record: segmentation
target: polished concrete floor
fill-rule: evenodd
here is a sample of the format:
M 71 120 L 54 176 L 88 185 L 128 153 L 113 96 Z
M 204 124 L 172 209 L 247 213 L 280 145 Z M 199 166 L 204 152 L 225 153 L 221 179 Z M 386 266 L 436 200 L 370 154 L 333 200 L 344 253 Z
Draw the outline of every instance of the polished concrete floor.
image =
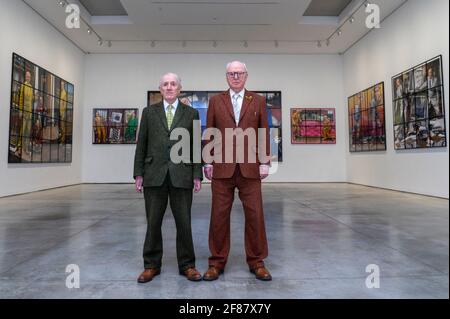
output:
M 245 261 L 243 237 L 243 217 L 240 201 L 236 200 L 232 214 L 232 247 L 229 261 L 224 275 L 214 282 L 190 282 L 177 273 L 175 249 L 175 225 L 169 209 L 163 225 L 164 253 L 162 273 L 151 282 L 139 285 L 135 280 L 142 269 L 141 251 L 146 227 L 143 197 L 133 191 L 133 185 L 79 185 L 0 199 L 0 298 L 267 298 L 273 299 L 326 298 L 449 298 L 449 204 L 447 200 L 346 184 L 264 184 L 263 188 L 269 253 L 266 264 L 273 276 L 273 282 L 259 282 L 248 271 Z M 210 186 L 205 184 L 202 192 L 194 197 L 192 224 L 198 269 L 203 272 L 207 269 L 210 198 Z M 80 288 L 66 288 L 66 266 L 70 264 L 77 264 L 80 270 Z M 368 265 L 376 265 L 379 270 L 379 288 L 367 288 L 366 283 Z

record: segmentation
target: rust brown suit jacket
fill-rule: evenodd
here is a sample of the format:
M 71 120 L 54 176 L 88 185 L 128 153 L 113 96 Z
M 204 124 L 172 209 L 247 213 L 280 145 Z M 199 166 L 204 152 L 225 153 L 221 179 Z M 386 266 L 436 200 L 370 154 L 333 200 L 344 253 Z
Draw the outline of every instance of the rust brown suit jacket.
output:
M 216 157 L 221 157 L 221 162 L 214 160 L 212 163 L 214 167 L 213 177 L 217 179 L 231 178 L 233 175 L 238 164 L 242 175 L 246 178 L 260 178 L 259 169 L 259 164 L 265 164 L 270 165 L 270 132 L 269 132 L 265 98 L 255 93 L 245 90 L 240 116 L 239 124 L 236 126 L 234 111 L 231 101 L 229 90 L 210 98 L 207 116 L 207 128 L 215 128 L 219 130 L 222 136 L 221 140 L 216 139 L 218 137 L 204 138 L 208 144 L 212 139 L 216 145 L 212 153 Z M 232 147 L 228 147 L 228 156 L 231 148 L 233 154 L 231 163 L 225 161 L 226 148 L 225 137 L 227 128 L 231 129 L 240 128 L 244 131 L 249 128 L 253 129 L 256 134 L 256 138 L 252 140 L 247 138 L 241 139 L 244 144 L 240 144 L 236 136 L 233 137 Z M 237 145 L 242 145 L 244 157 L 240 157 L 236 156 Z M 249 150 L 255 155 L 256 161 L 252 161 L 252 157 L 248 155 Z M 258 128 L 265 128 L 265 134 L 258 133 Z M 265 156 L 258 156 L 258 147 Z

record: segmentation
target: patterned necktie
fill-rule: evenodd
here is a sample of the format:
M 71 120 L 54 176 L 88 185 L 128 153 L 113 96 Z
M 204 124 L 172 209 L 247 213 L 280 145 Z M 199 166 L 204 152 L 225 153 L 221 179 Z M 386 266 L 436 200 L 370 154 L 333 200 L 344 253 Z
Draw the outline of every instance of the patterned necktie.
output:
M 234 94 L 233 97 L 233 106 L 235 117 L 236 124 L 238 124 L 240 116 L 240 110 L 238 102 L 239 96 L 240 98 L 239 94 Z
M 173 112 L 172 114 L 173 105 L 169 104 L 171 105 L 168 105 L 166 115 L 168 127 L 170 130 L 173 120 Z

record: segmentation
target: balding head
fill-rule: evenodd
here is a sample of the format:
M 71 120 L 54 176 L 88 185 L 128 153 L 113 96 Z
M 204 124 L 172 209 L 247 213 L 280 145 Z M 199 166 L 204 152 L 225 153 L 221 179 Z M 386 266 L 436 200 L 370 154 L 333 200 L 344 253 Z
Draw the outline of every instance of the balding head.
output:
M 234 60 L 236 61 L 234 61 L 227 63 L 226 67 L 226 71 L 228 72 L 230 68 L 240 67 L 241 68 L 246 72 L 247 72 L 247 69 L 246 64 L 240 61 Z
M 181 79 L 177 74 L 169 72 L 165 74 L 160 77 L 159 86 L 160 88 L 165 78 L 170 77 L 170 78 L 174 78 L 180 88 L 181 88 Z
M 160 83 L 159 88 L 164 100 L 170 104 L 173 104 L 177 98 L 180 93 L 181 87 L 181 81 L 178 75 L 173 73 L 165 73 L 160 79 Z

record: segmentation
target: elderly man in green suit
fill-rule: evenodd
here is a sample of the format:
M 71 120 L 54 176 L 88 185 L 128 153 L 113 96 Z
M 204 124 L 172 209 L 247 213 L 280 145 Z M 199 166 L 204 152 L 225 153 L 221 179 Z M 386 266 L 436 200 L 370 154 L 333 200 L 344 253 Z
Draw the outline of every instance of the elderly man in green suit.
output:
M 199 141 L 194 141 L 193 128 L 198 125 L 199 115 L 198 111 L 182 103 L 177 99 L 181 89 L 181 79 L 176 74 L 168 73 L 161 77 L 159 88 L 163 98 L 162 102 L 144 108 L 140 126 L 134 164 L 134 174 L 136 190 L 141 193 L 144 189 L 145 206 L 147 218 L 147 229 L 143 251 L 144 265 L 144 270 L 138 278 L 138 283 L 144 283 L 152 280 L 155 276 L 160 274 L 163 251 L 161 227 L 168 200 L 177 226 L 176 244 L 179 273 L 192 281 L 200 281 L 203 277 L 195 268 L 195 256 L 191 228 L 191 210 L 193 191 L 197 193 L 201 188 L 201 181 L 203 177 L 201 163 L 194 163 L 194 158 L 200 159 L 200 155 L 193 152 L 201 152 L 200 147 L 197 151 L 193 150 L 193 145 L 201 140 L 201 134 L 197 134 Z M 178 140 L 171 139 L 171 134 L 174 129 L 180 129 L 189 132 L 189 154 L 180 161 L 171 157 L 171 150 L 174 145 L 179 143 L 182 135 L 173 134 Z

